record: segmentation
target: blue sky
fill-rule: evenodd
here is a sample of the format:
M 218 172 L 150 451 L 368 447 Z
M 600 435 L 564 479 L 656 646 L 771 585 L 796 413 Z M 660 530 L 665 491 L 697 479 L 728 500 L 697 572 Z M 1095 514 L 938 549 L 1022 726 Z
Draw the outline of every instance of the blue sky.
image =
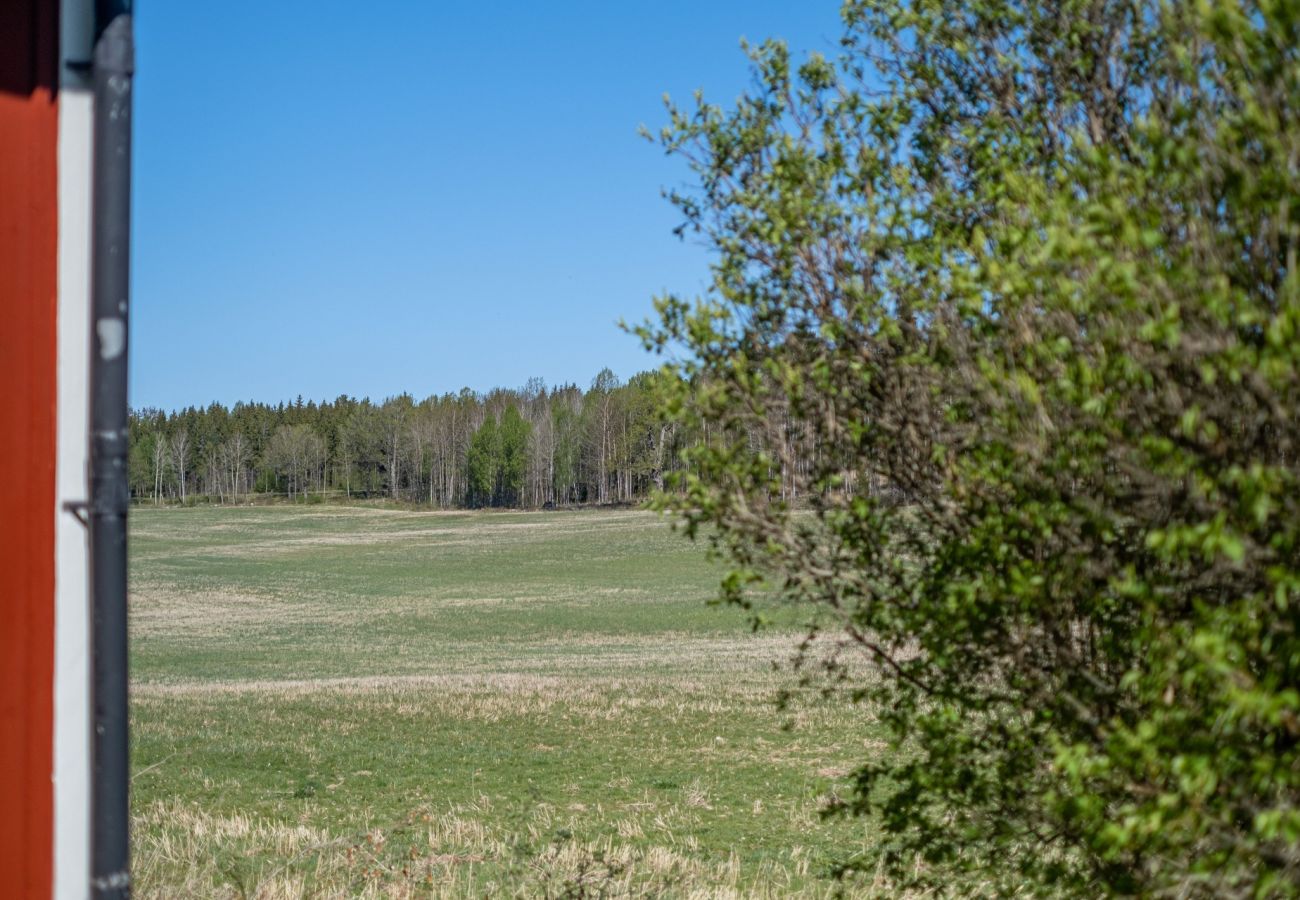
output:
M 729 101 L 749 78 L 738 40 L 782 36 L 796 49 L 833 52 L 839 33 L 837 0 L 550 0 L 546 2 L 232 2 L 212 4 L 156 0 L 138 5 L 131 404 L 169 409 L 218 401 L 429 394 L 523 384 L 530 376 L 585 385 L 605 365 L 624 378 L 657 363 L 614 323 L 644 318 L 658 292 L 699 293 L 707 281 L 707 254 L 671 234 L 679 219 L 659 191 L 689 179 L 683 166 L 637 136 L 637 125 L 661 126 L 664 92 L 683 101 L 698 87 L 713 101 Z

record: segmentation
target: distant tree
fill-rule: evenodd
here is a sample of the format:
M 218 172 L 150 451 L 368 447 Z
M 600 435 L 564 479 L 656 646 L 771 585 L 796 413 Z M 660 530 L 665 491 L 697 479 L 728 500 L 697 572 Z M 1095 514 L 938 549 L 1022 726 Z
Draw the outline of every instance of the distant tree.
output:
M 557 444 L 551 407 L 551 398 L 547 396 L 544 403 L 534 404 L 529 418 L 530 432 L 530 443 L 526 453 L 529 465 L 526 481 L 529 487 L 529 506 L 540 507 L 554 502 L 554 480 Z
M 617 409 L 619 380 L 611 370 L 607 368 L 597 374 L 588 393 L 584 399 L 584 412 L 588 420 L 588 450 L 595 474 L 595 499 L 599 504 L 610 501 L 610 470 L 615 447 L 615 430 L 617 422 Z
M 717 253 L 707 298 L 658 300 L 658 321 L 639 330 L 647 346 L 679 353 L 667 415 L 704 436 L 686 450 L 689 468 L 665 501 L 734 561 L 725 596 L 749 604 L 746 586 L 761 578 L 809 612 L 813 649 L 830 643 L 829 668 L 892 734 L 893 749 L 866 759 L 832 810 L 875 815 L 880 829 L 856 867 L 887 877 L 892 890 L 963 896 L 1293 897 L 1300 895 L 1300 66 L 1300 6 L 1273 2 L 1196 3 L 849 0 L 842 60 L 794 59 L 776 42 L 753 49 L 754 87 L 731 107 L 672 108 L 662 145 L 691 164 L 698 187 L 673 195 L 685 224 Z M 837 664 L 859 650 L 874 664 L 869 676 Z
M 404 394 L 385 403 L 379 410 L 380 432 L 390 496 L 395 499 L 399 496 L 402 480 L 403 469 L 402 465 L 409 433 L 408 424 L 412 417 L 412 401 L 409 395 Z
M 222 470 L 229 492 L 237 498 L 245 491 L 245 479 L 244 475 L 249 459 L 249 448 L 242 432 L 236 427 L 227 439 L 221 444 L 219 452 Z
M 339 454 L 346 492 L 350 498 L 352 490 L 374 491 L 379 485 L 379 469 L 384 455 L 380 440 L 380 425 L 378 413 L 369 401 L 362 401 L 344 418 L 339 439 Z
M 528 450 L 531 427 L 522 417 L 517 407 L 511 403 L 502 413 L 498 431 L 499 450 L 496 501 L 498 505 L 517 506 L 521 502 L 527 465 L 526 455 Z
M 554 435 L 553 493 L 558 503 L 567 505 L 584 500 L 582 466 L 583 448 L 582 417 L 583 397 L 581 391 L 575 386 L 571 385 L 553 392 L 551 410 L 551 425 Z
M 160 442 L 161 438 L 158 434 L 147 430 L 137 419 L 131 422 L 131 442 L 129 454 L 129 470 L 131 490 L 137 495 L 152 494 L 155 482 L 153 458 L 156 445 Z
M 163 496 L 166 469 L 169 457 L 169 440 L 162 431 L 155 431 L 151 436 L 150 458 L 154 480 L 153 489 L 153 499 L 156 505 Z
M 170 462 L 177 481 L 177 491 L 179 499 L 183 503 L 186 497 L 187 474 L 189 466 L 191 447 L 189 428 L 183 426 L 175 430 L 170 436 L 168 444 L 170 452 Z
M 307 424 L 280 425 L 273 435 L 266 451 L 265 463 L 285 484 L 291 499 L 309 490 L 313 474 L 316 472 L 323 454 L 323 441 Z
M 632 377 L 627 386 L 628 397 L 625 406 L 628 445 L 627 459 L 629 494 L 651 489 L 664 490 L 664 474 L 670 463 L 668 456 L 678 426 L 662 414 L 658 405 L 665 392 L 665 382 L 671 377 L 661 372 L 648 372 Z
M 469 445 L 468 452 L 469 501 L 471 506 L 479 507 L 492 505 L 496 494 L 497 478 L 500 467 L 501 445 L 496 418 L 489 415 L 474 433 Z
M 524 420 L 517 407 L 512 403 L 504 408 L 499 419 L 489 413 L 473 435 L 468 450 L 468 465 L 471 506 L 516 506 L 521 502 L 527 467 L 527 456 L 531 426 Z

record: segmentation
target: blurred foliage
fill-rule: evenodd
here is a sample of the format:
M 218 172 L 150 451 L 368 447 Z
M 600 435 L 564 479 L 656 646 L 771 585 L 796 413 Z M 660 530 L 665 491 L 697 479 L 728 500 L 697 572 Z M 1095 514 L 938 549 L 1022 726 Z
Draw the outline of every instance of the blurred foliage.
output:
M 670 123 L 653 139 L 692 166 L 696 184 L 670 194 L 689 233 L 716 251 L 711 290 L 700 300 L 664 297 L 638 333 L 681 377 L 664 408 L 677 422 L 715 426 L 687 454 L 689 466 L 662 501 L 735 563 L 723 593 L 748 605 L 747 586 L 761 579 L 817 612 L 807 647 L 836 647 L 827 670 L 884 720 L 899 752 L 865 764 L 831 811 L 878 816 L 887 833 L 871 855 L 844 864 L 883 870 L 896 884 L 958 895 L 1300 896 L 1300 284 L 1295 270 L 1300 211 L 1300 2 L 1163 3 L 1104 0 L 850 0 L 841 58 L 796 60 L 776 41 L 751 48 L 753 87 L 731 106 L 669 104 Z M 850 676 L 847 653 L 873 658 L 883 678 Z

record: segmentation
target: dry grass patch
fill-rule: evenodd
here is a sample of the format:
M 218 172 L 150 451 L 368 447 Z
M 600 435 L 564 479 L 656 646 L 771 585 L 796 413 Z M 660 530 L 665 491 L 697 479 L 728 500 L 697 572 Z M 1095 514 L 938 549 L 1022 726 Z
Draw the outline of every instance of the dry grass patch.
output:
M 578 816 L 561 817 L 550 807 L 539 808 L 521 833 L 508 833 L 482 824 L 491 818 L 492 801 L 485 799 L 441 812 L 419 808 L 397 822 L 340 836 L 303 826 L 293 826 L 239 815 L 214 817 L 181 802 L 156 802 L 137 815 L 135 866 L 138 898 L 256 898 L 260 900 L 337 897 L 390 898 L 492 896 L 557 896 L 727 898 L 803 898 L 877 896 L 879 885 L 808 883 L 812 858 L 802 847 L 792 847 L 787 860 L 762 862 L 749 868 L 735 852 L 713 859 L 700 859 L 694 840 L 644 846 L 627 843 L 645 837 L 639 818 L 617 820 L 617 835 L 593 841 L 573 840 L 568 825 L 579 826 Z

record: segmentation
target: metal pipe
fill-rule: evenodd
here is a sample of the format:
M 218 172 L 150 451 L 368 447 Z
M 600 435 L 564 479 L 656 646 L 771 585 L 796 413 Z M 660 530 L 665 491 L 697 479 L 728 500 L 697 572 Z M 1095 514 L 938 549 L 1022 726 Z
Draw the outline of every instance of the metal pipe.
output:
M 98 0 L 94 60 L 92 302 L 90 511 L 91 575 L 94 634 L 93 642 L 94 768 L 92 799 L 92 891 L 96 898 L 129 898 L 131 893 L 129 862 L 129 775 L 127 613 L 128 417 L 127 389 L 132 88 L 134 48 L 129 0 Z

